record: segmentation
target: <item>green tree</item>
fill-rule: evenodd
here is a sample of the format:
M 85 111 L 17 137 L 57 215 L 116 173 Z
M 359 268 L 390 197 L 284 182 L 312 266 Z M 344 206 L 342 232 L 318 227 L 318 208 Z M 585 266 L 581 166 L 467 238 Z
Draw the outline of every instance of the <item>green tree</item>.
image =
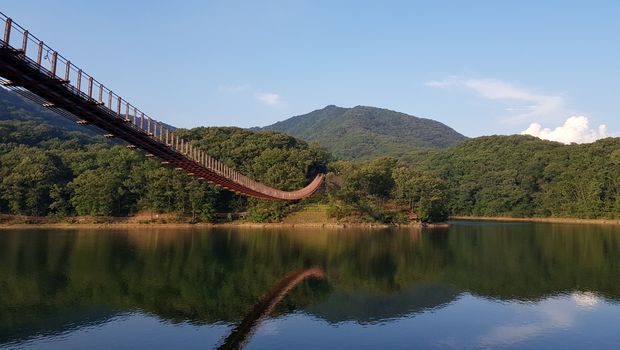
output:
M 126 192 L 122 185 L 122 179 L 111 172 L 104 168 L 99 168 L 94 170 L 88 170 L 81 174 L 72 181 L 71 185 L 73 192 L 71 202 L 75 208 L 78 215 L 108 216 L 113 215 L 120 215 L 122 207 L 121 205 L 122 197 Z
M 2 164 L 0 190 L 1 196 L 5 200 L 9 210 L 12 214 L 33 215 L 38 216 L 47 214 L 51 202 L 50 191 L 52 187 L 62 181 L 65 176 L 63 167 L 56 159 L 40 149 L 23 146 L 19 146 L 1 157 L 0 164 Z
M 402 203 L 406 203 L 411 211 L 415 212 L 422 222 L 433 222 L 446 220 L 448 215 L 446 207 L 445 188 L 445 182 L 432 173 L 416 171 L 405 167 L 400 167 L 394 170 L 394 176 L 395 184 L 393 193 L 394 197 Z

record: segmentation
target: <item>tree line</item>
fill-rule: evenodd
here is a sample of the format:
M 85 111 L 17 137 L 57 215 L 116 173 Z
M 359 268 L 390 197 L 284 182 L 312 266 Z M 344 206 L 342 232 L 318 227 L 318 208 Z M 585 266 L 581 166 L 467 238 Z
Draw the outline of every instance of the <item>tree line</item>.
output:
M 161 213 L 177 213 L 190 216 L 192 221 L 213 221 L 215 212 L 248 212 L 250 217 L 259 220 L 276 220 L 285 211 L 281 203 L 259 201 L 232 194 L 144 156 L 142 152 L 129 149 L 119 144 L 112 144 L 99 137 L 56 129 L 44 124 L 12 120 L 0 122 L 0 212 L 21 215 L 65 217 L 79 215 L 104 216 L 129 216 L 141 211 L 153 211 Z M 329 155 L 318 147 L 280 133 L 268 132 L 255 133 L 238 128 L 198 128 L 191 130 L 179 130 L 178 134 L 227 164 L 268 185 L 288 190 L 304 186 L 308 178 L 325 171 Z
M 251 199 L 233 194 L 163 165 L 141 153 L 93 135 L 23 120 L 0 120 L 0 213 L 24 215 L 65 217 L 79 215 L 104 216 L 130 216 L 142 211 L 173 213 L 189 217 L 191 221 L 214 221 L 216 213 L 246 213 L 249 221 L 279 221 L 290 211 L 303 206 L 306 201 L 326 203 L 330 215 L 342 221 L 405 223 L 413 220 L 441 221 L 452 215 L 531 217 L 620 218 L 620 138 L 610 138 L 583 145 L 564 145 L 527 136 L 489 136 L 469 140 L 446 150 L 420 149 L 399 158 L 382 157 L 364 161 L 338 161 L 316 144 L 310 144 L 282 133 L 265 131 L 255 132 L 238 128 L 199 128 L 179 130 L 178 134 L 226 164 L 265 184 L 285 190 L 301 188 L 319 172 L 327 172 L 325 191 L 299 204 Z
M 575 144 L 567 145 L 522 135 L 506 136 L 488 136 L 469 140 L 446 150 L 420 149 L 401 158 L 380 158 L 363 162 L 343 161 L 332 163 L 331 187 L 328 191 L 335 216 L 360 215 L 368 220 L 391 222 L 406 221 L 404 207 L 415 213 L 423 221 L 434 221 L 445 219 L 448 215 L 471 216 L 542 217 L 555 217 L 601 219 L 620 219 L 620 138 L 606 138 L 590 144 Z

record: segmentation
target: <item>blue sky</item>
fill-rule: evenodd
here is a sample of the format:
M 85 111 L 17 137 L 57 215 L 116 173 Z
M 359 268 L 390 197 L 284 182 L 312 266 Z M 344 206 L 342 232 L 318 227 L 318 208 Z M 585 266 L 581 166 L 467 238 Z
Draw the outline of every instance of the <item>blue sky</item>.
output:
M 620 133 L 620 1 L 193 1 L 24 1 L 3 1 L 0 10 L 127 99 L 160 120 L 182 127 L 209 125 L 262 126 L 332 104 L 348 107 L 363 105 L 382 107 L 441 121 L 468 136 L 518 133 L 527 129 L 541 136 L 559 134 L 572 140 L 566 133 L 577 132 L 580 141 Z

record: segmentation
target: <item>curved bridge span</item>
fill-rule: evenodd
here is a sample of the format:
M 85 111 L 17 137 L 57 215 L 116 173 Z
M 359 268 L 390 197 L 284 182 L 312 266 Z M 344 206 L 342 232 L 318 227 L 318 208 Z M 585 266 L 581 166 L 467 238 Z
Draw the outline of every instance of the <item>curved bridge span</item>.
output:
M 3 86 L 20 94 L 82 125 L 93 126 L 103 131 L 106 137 L 116 137 L 129 143 L 129 147 L 139 148 L 147 152 L 147 156 L 155 156 L 161 159 L 163 164 L 167 164 L 209 182 L 240 194 L 262 199 L 283 200 L 299 200 L 311 195 L 321 186 L 325 175 L 319 174 L 304 188 L 294 191 L 282 191 L 253 180 L 220 162 L 175 134 L 175 129 L 152 118 L 131 104 L 73 64 L 5 15 L 0 12 L 0 20 L 4 22 L 4 34 L 0 43 L 0 82 Z

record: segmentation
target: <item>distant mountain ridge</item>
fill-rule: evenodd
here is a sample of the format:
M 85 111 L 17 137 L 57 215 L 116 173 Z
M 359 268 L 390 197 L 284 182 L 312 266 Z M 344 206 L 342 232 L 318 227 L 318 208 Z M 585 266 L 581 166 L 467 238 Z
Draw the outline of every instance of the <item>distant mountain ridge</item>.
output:
M 255 129 L 262 130 L 280 131 L 308 141 L 317 141 L 336 156 L 345 159 L 365 159 L 384 155 L 399 156 L 420 148 L 447 148 L 463 141 L 468 138 L 446 125 L 434 120 L 417 117 L 403 113 L 381 108 L 362 106 L 347 108 L 330 105 L 324 108 L 306 114 L 293 117 L 262 128 Z

